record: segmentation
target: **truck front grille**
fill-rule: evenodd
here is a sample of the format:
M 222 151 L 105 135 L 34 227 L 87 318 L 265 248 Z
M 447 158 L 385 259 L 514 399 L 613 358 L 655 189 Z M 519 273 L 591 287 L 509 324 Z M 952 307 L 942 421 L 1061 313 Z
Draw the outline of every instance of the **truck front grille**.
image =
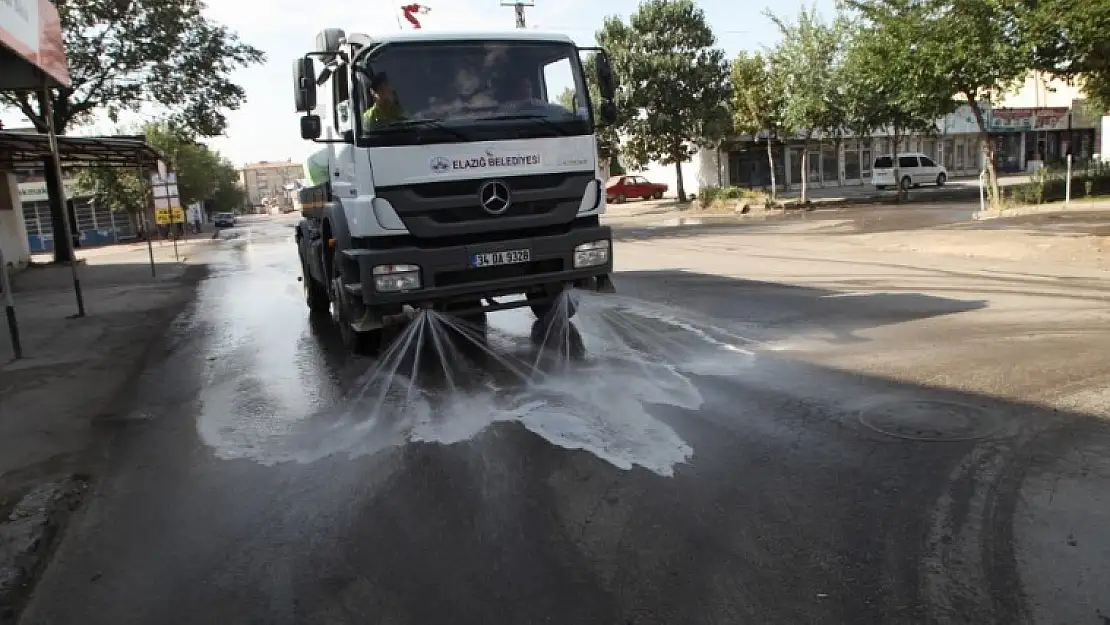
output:
M 408 187 L 414 195 L 422 199 L 431 199 L 461 197 L 467 197 L 476 198 L 482 184 L 495 177 L 484 177 L 476 179 L 447 181 L 418 184 Z M 498 178 L 507 184 L 513 192 L 550 189 L 558 188 L 572 178 L 581 177 L 579 173 L 554 173 Z
M 464 270 L 436 272 L 435 277 L 435 286 L 440 287 L 453 286 L 478 282 L 485 282 L 503 279 L 523 277 L 531 275 L 563 271 L 564 263 L 562 259 L 548 259 L 521 264 L 479 268 Z
M 500 230 L 540 227 L 569 222 L 575 218 L 588 184 L 596 175 L 592 172 L 569 172 L 505 177 L 487 177 L 475 179 L 423 183 L 402 187 L 385 187 L 377 190 L 378 196 L 390 202 L 411 234 L 419 238 L 438 238 Z M 491 215 L 481 207 L 479 197 L 479 188 L 494 178 L 505 183 L 510 188 L 512 204 L 501 215 Z

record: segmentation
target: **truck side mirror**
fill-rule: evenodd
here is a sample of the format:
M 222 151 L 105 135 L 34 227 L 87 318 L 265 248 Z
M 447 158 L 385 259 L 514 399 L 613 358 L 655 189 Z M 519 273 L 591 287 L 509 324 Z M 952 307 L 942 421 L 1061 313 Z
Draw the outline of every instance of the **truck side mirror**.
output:
M 612 101 L 615 96 L 615 90 L 616 86 L 612 69 L 608 56 L 603 52 L 596 54 L 595 61 L 596 71 L 600 95 L 603 101 Z
M 310 58 L 302 58 L 294 60 L 294 82 L 296 111 L 306 113 L 315 110 L 317 103 L 316 95 L 317 83 L 314 61 Z
M 604 100 L 599 107 L 599 120 L 602 126 L 613 126 L 617 120 L 617 106 L 610 100 Z
M 322 133 L 322 125 L 320 116 L 312 114 L 302 116 L 300 120 L 301 138 L 307 140 L 318 140 Z

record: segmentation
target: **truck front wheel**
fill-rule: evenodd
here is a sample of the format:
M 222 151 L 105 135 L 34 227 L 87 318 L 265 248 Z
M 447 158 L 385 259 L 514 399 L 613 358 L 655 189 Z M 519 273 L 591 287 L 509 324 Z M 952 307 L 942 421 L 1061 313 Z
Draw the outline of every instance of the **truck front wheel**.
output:
M 331 307 L 333 318 L 338 327 L 344 347 L 349 351 L 358 355 L 374 355 L 380 350 L 383 340 L 383 328 L 378 328 L 367 331 L 359 331 L 351 325 L 361 317 L 361 306 L 347 293 L 341 276 L 333 279 Z
M 306 304 L 312 313 L 327 313 L 330 309 L 330 302 L 326 286 L 320 283 L 313 278 L 307 265 L 302 256 L 302 285 Z

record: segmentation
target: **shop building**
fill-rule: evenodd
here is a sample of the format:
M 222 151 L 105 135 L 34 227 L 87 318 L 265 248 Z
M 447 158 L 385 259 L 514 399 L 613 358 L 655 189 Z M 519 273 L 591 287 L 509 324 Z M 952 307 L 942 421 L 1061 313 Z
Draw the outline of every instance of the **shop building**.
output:
M 75 226 L 73 230 L 76 247 L 90 247 L 120 242 L 135 238 L 135 229 L 128 215 L 111 210 L 108 206 L 97 204 L 88 193 L 82 191 L 74 178 L 67 178 L 64 182 L 67 199 L 67 207 L 71 224 Z M 20 176 L 23 180 L 17 185 L 29 249 L 33 253 L 47 252 L 53 249 L 53 229 L 46 184 L 40 176 Z
M 1110 155 L 1110 142 L 1102 128 L 1110 128 L 1106 118 L 1088 111 L 1075 87 L 1031 73 L 1023 85 L 1003 97 L 998 97 L 999 107 L 981 103 L 994 146 L 996 170 L 1004 174 L 1030 173 L 1043 166 L 1062 165 L 1070 152 L 1077 162 Z M 893 151 L 891 132 L 883 130 L 868 136 L 814 137 L 807 143 L 801 135 L 772 142 L 775 165 L 775 181 L 778 189 L 796 189 L 804 177 L 811 188 L 869 185 L 874 158 Z M 695 194 L 701 186 L 737 186 L 749 188 L 769 188 L 771 179 L 767 156 L 766 137 L 738 136 L 724 142 L 718 150 L 702 150 L 682 168 L 686 192 Z M 983 167 L 979 141 L 979 126 L 970 106 L 963 104 L 937 122 L 934 132 L 901 137 L 899 152 L 922 152 L 946 168 L 950 178 L 978 176 Z M 647 178 L 676 187 L 675 166 L 650 165 L 643 171 Z M 809 150 L 807 172 L 802 172 L 802 153 Z

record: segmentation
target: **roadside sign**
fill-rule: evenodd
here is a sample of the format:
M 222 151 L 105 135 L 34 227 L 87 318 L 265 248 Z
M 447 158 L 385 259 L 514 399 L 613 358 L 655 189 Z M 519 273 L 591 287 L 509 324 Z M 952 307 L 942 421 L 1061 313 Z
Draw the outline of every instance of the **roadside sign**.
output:
M 156 225 L 185 224 L 184 212 L 181 207 L 176 174 L 168 171 L 166 165 L 163 161 L 158 161 L 158 173 L 151 174 L 151 181 L 154 203 Z M 177 234 L 175 230 L 172 234 L 175 254 L 175 258 L 179 260 L 177 245 Z

